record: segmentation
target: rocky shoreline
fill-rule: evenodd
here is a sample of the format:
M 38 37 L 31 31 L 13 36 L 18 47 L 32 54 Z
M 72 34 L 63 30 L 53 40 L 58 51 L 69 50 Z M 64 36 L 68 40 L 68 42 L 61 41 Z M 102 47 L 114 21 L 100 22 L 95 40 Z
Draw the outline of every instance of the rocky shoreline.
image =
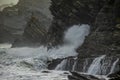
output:
M 0 34 L 1 40 L 0 38 L 0 43 L 6 42 L 7 43 L 11 43 L 14 45 L 11 47 L 35 46 L 39 47 L 38 46 L 42 45 L 46 46 L 50 49 L 59 46 L 63 45 L 65 43 L 63 40 L 64 36 L 64 32 L 68 30 L 71 26 L 76 25 L 87 24 L 91 26 L 91 31 L 89 35 L 86 38 L 82 46 L 80 46 L 75 50 L 78 54 L 77 56 L 73 57 L 69 57 L 62 59 L 53 60 L 52 62 L 47 62 L 51 64 L 49 64 L 49 69 L 53 69 L 64 60 L 65 60 L 69 63 L 66 64 L 65 70 L 72 71 L 72 67 L 71 65 L 77 64 L 74 70 L 79 72 L 83 71 L 83 66 L 85 61 L 89 61 L 86 66 L 90 66 L 90 63 L 97 57 L 102 55 L 106 55 L 107 57 L 101 60 L 102 61 L 106 64 L 108 64 L 107 60 L 108 61 L 113 64 L 117 59 L 120 59 L 120 53 L 119 55 L 120 49 L 120 0 L 56 0 L 51 0 L 50 4 L 47 1 L 47 11 L 45 10 L 42 14 L 41 9 L 43 8 L 39 6 L 40 0 L 36 0 L 38 1 L 32 4 L 34 5 L 31 8 L 32 2 L 33 0 L 30 3 L 29 0 L 20 0 L 18 4 L 12 7 L 8 7 L 3 10 L 0 14 Z M 71 80 L 105 80 L 103 79 L 99 79 L 93 76 L 89 75 L 82 75 L 75 72 L 70 72 L 73 74 L 67 77 Z M 115 74 L 114 73 L 108 76 L 109 78 L 110 76 L 110 80 L 119 80 L 120 76 L 119 72 L 117 72 L 120 68 L 120 67 L 118 68 L 120 61 L 118 61 L 117 66 L 117 70 Z M 112 65 L 110 63 L 110 66 L 106 66 L 110 69 Z M 49 11 L 48 6 L 50 6 L 50 8 L 51 14 Z

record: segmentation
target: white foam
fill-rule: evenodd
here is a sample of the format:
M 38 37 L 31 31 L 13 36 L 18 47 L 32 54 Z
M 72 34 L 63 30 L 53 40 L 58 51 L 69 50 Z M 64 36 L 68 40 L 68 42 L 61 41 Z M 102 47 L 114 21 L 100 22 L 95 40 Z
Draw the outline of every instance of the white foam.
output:
M 0 43 L 0 48 L 11 48 L 12 46 L 12 44 L 8 43 L 2 43 L 1 45 Z
M 86 37 L 89 33 L 89 27 L 90 29 L 89 25 L 75 25 L 69 29 L 67 30 L 69 31 L 65 32 L 64 42 L 65 41 L 67 41 L 67 44 L 63 44 L 65 45 L 58 47 L 60 48 L 54 48 L 48 51 L 47 52 L 47 48 L 42 46 L 38 48 L 28 48 L 30 47 L 15 48 L 8 49 L 5 51 L 9 54 L 14 55 L 12 56 L 27 57 L 42 56 L 47 56 L 55 59 L 58 58 L 62 58 L 70 56 L 76 56 L 77 54 L 75 49 L 79 46 L 82 45 L 83 41 L 84 43 L 85 35 Z
M 64 46 L 59 46 L 58 48 L 54 48 L 48 51 L 47 52 L 47 48 L 42 46 L 37 48 L 31 48 L 27 47 L 17 48 L 4 49 L 8 56 L 9 55 L 13 57 L 7 59 L 6 62 L 8 61 L 10 64 L 9 66 L 5 66 L 1 68 L 0 67 L 0 71 L 3 71 L 3 74 L 5 71 L 5 76 L 1 76 L 4 77 L 0 79 L 5 80 L 11 80 L 15 79 L 16 80 L 20 80 L 20 78 L 16 76 L 21 76 L 25 79 L 27 78 L 24 76 L 30 76 L 28 77 L 32 80 L 39 80 L 37 79 L 42 80 L 67 80 L 67 76 L 66 76 L 62 74 L 58 74 L 59 72 L 60 71 L 56 71 L 52 73 L 48 73 L 44 74 L 36 71 L 31 68 L 30 69 L 29 66 L 34 65 L 32 66 L 35 70 L 36 66 L 37 68 L 42 67 L 46 68 L 46 63 L 48 62 L 45 62 L 52 59 L 61 58 L 62 58 L 70 56 L 76 56 L 77 54 L 75 49 L 84 42 L 85 36 L 87 36 L 89 32 L 89 28 L 91 28 L 87 25 L 75 25 L 73 26 L 69 29 L 65 33 L 64 41 L 66 42 L 68 42 L 63 45 Z M 24 61 L 26 62 L 25 65 L 28 65 L 28 67 L 25 66 L 24 67 L 24 63 L 21 65 L 20 66 L 21 62 L 25 62 Z M 35 77 L 38 76 L 40 77 Z M 29 64 L 26 64 L 27 63 Z M 9 75 L 11 76 L 8 76 Z

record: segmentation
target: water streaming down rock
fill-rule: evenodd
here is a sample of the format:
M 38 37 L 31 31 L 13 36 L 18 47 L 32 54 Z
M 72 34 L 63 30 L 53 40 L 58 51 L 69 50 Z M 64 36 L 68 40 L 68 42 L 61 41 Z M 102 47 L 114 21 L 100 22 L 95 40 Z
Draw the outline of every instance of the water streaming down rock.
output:
M 87 65 L 89 64 L 89 60 L 88 62 L 89 59 L 85 59 L 85 60 L 83 68 L 83 72 L 86 72 L 87 70 Z
M 112 66 L 109 74 L 111 74 L 115 72 L 115 70 L 116 66 L 119 61 L 119 58 L 117 58 L 116 61 L 115 60 Z
M 89 68 L 87 72 L 87 73 L 92 74 L 97 74 L 101 73 L 101 72 L 102 59 L 106 58 L 105 57 L 105 55 L 102 55 L 102 56 L 95 58 Z
M 67 63 L 67 59 L 64 60 L 59 64 L 56 66 L 55 70 L 65 70 L 66 65 Z
M 119 70 L 118 68 L 116 69 L 116 66 L 118 66 L 118 64 L 117 63 L 119 62 L 119 59 L 116 60 L 114 60 L 114 57 L 107 57 L 108 56 L 103 55 L 94 59 L 90 66 L 88 69 L 87 73 L 89 73 L 89 74 L 93 74 L 93 75 L 108 75 L 108 74 L 114 73 L 116 71 Z M 115 70 L 116 69 L 116 70 Z
M 73 68 L 72 66 L 72 71 L 75 71 L 75 68 L 77 64 L 77 58 L 75 58 L 74 61 Z
M 95 58 L 87 58 L 83 60 L 80 61 L 79 59 L 69 58 L 62 61 L 56 68 L 59 70 L 63 70 L 76 71 L 83 72 L 94 75 L 107 75 L 115 72 L 119 70 L 118 64 L 119 62 L 119 58 L 116 59 L 115 57 L 105 56 L 107 55 L 103 55 Z M 81 64 L 83 65 L 78 65 Z

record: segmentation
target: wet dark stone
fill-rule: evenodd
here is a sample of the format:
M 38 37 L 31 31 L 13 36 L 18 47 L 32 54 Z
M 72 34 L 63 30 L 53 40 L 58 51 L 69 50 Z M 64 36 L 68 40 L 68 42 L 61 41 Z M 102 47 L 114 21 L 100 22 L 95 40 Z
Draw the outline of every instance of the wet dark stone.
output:
M 42 73 L 50 73 L 50 71 L 42 71 Z
M 72 75 L 69 75 L 68 78 L 70 80 L 103 80 L 105 79 L 100 79 L 94 76 L 85 74 L 81 74 L 76 72 L 71 72 Z
M 63 74 L 70 74 L 68 72 L 64 72 Z
M 108 76 L 110 79 L 111 80 L 120 80 L 120 71 L 113 73 L 108 75 Z
M 54 60 L 46 62 L 48 63 L 48 69 L 52 70 L 55 69 L 58 64 L 60 64 L 63 59 L 56 59 Z

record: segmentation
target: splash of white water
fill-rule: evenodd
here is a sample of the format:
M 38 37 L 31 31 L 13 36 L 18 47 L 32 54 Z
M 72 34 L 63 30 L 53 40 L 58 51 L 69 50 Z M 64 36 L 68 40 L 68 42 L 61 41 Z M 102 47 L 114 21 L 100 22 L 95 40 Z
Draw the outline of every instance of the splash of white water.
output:
M 8 66 L 4 66 L 3 64 L 3 66 L 0 70 L 1 71 L 6 72 L 7 70 L 7 73 L 13 74 L 13 73 L 10 72 L 14 72 L 14 75 L 16 74 L 17 76 L 18 72 L 22 72 L 21 73 L 26 75 L 26 69 L 28 72 L 28 74 L 30 70 L 30 73 L 33 68 L 30 67 L 34 67 L 34 69 L 42 67 L 43 70 L 43 66 L 45 68 L 47 64 L 45 63 L 48 61 L 52 59 L 68 57 L 69 56 L 73 56 L 77 55 L 76 51 L 75 50 L 80 44 L 81 46 L 84 41 L 86 35 L 87 36 L 89 32 L 89 28 L 91 28 L 87 25 L 75 25 L 69 29 L 68 30 L 65 34 L 64 40 L 68 42 L 68 43 L 65 44 L 56 49 L 57 48 L 50 49 L 52 50 L 47 51 L 47 48 L 42 46 L 37 48 L 21 47 L 23 48 L 8 48 L 3 50 L 6 52 L 5 57 L 3 54 L 2 60 L 0 60 L 1 61 L 6 65 L 5 63 L 7 63 Z M 2 79 L 5 78 L 6 74 L 5 73 Z M 42 78 L 44 79 L 40 79 L 43 80 L 47 80 L 47 79 Z M 53 78 L 49 79 L 49 80 L 53 80 Z M 38 72 L 36 71 L 35 71 L 36 73 Z M 8 57 L 11 56 L 13 57 Z M 13 76 L 12 78 L 14 78 Z M 39 65 L 36 65 L 37 64 Z
M 73 26 L 69 29 L 67 30 L 69 31 L 65 32 L 65 35 L 64 40 L 68 42 L 68 43 L 63 45 L 56 49 L 57 48 L 50 49 L 52 50 L 47 51 L 47 48 L 42 46 L 37 48 L 21 47 L 23 48 L 10 48 L 4 49 L 7 54 L 8 55 L 12 56 L 14 62 L 12 63 L 16 63 L 18 64 L 22 62 L 23 64 L 25 61 L 25 66 L 26 64 L 31 66 L 31 65 L 38 68 L 42 67 L 42 65 L 44 65 L 44 67 L 48 60 L 49 61 L 53 59 L 60 58 L 64 58 L 70 56 L 76 56 L 77 54 L 75 49 L 84 42 L 85 36 L 87 36 L 89 32 L 89 28 L 91 28 L 87 25 L 75 25 Z M 38 64 L 40 65 L 36 65 L 36 63 Z
M 30 48 L 26 47 L 18 48 L 13 48 L 6 50 L 6 53 L 11 54 L 15 56 L 23 57 L 27 57 L 42 56 L 47 56 L 55 59 L 58 58 L 62 58 L 70 56 L 76 56 L 77 54 L 75 50 L 78 46 L 82 45 L 83 41 L 84 43 L 85 35 L 86 37 L 89 33 L 89 27 L 90 29 L 89 25 L 75 25 L 69 29 L 68 30 L 65 34 L 64 40 L 68 42 L 68 43 L 63 45 L 56 49 L 57 48 L 50 49 L 52 50 L 47 51 L 47 48 L 42 46 L 38 48 Z

